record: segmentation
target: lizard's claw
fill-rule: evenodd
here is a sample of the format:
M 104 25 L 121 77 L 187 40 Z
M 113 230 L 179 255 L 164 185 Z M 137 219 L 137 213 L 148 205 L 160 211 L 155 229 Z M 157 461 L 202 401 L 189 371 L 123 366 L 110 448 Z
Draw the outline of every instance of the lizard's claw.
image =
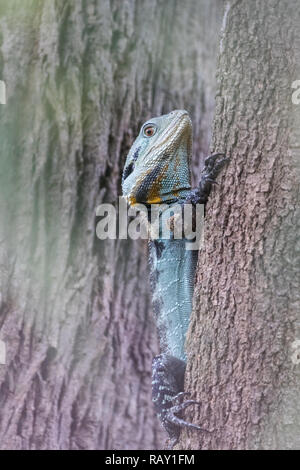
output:
M 226 157 L 224 153 L 216 153 L 210 156 L 209 156 L 205 159 L 205 163 L 203 171 L 207 176 L 208 178 L 215 179 L 215 178 L 218 174 L 220 170 L 230 159 Z M 218 161 L 219 157 L 224 157 L 219 160 Z
M 168 411 L 166 418 L 167 421 L 180 427 L 185 427 L 194 429 L 210 433 L 212 432 L 197 425 L 192 423 L 190 423 L 182 419 L 175 415 L 176 414 L 181 412 L 191 405 L 200 405 L 201 407 L 201 402 L 200 402 L 193 400 L 188 400 L 186 401 L 178 404 L 171 407 Z M 188 392 L 181 392 L 181 393 L 177 395 L 174 397 L 174 401 L 178 400 L 178 398 L 181 399 Z
M 214 168 L 216 161 L 219 157 L 223 157 L 217 164 L 217 165 L 228 160 L 229 160 L 224 153 L 216 153 L 206 157 L 204 164 L 204 168 L 203 171 L 207 171 L 208 169 L 208 172 L 212 170 Z
M 190 394 L 190 392 L 181 392 L 179 393 L 172 398 L 172 402 L 174 405 L 178 405 L 182 403 L 182 401 L 185 396 L 189 396 Z
M 211 182 L 209 183 L 219 185 L 219 183 L 216 183 L 218 182 L 213 179 L 208 177 L 206 178 L 206 182 Z
M 224 153 L 216 153 L 206 158 L 204 167 L 202 173 L 203 173 L 198 186 L 196 189 L 192 190 L 187 198 L 187 202 L 191 202 L 193 204 L 202 203 L 206 203 L 211 190 L 212 184 L 217 184 L 216 179 L 221 169 L 230 159 L 226 157 Z M 220 160 L 219 157 L 223 157 Z

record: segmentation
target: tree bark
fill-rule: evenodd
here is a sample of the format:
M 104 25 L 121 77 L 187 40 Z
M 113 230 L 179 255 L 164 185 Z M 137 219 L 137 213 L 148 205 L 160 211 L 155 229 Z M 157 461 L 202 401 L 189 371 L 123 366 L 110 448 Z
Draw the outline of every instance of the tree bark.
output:
M 0 108 L 0 254 L 1 278 L 0 340 L 5 343 L 7 351 L 6 364 L 0 366 L 0 449 L 121 449 L 160 448 L 164 435 L 154 414 L 151 399 L 151 362 L 158 349 L 154 322 L 150 306 L 146 250 L 142 243 L 120 240 L 97 240 L 95 208 L 102 202 L 115 202 L 120 194 L 121 173 L 127 152 L 142 122 L 148 118 L 176 108 L 186 108 L 191 114 L 195 127 L 194 177 L 198 175 L 202 156 L 208 152 L 215 86 L 215 70 L 222 10 L 220 1 L 191 0 L 187 2 L 151 0 L 9 0 L 0 2 L 0 79 L 6 81 L 7 103 Z
M 218 70 L 218 86 L 212 148 L 216 151 L 225 151 L 232 160 L 217 181 L 221 184 L 213 190 L 207 209 L 205 243 L 199 257 L 193 315 L 187 340 L 189 353 L 186 386 L 203 405 L 193 414 L 193 420 L 213 433 L 182 433 L 181 448 L 206 449 L 300 449 L 300 376 L 299 361 L 300 327 L 299 323 L 300 247 L 299 179 L 300 173 L 300 106 L 292 103 L 292 83 L 300 77 L 300 5 L 296 0 L 281 1 L 269 0 L 264 2 L 240 0 L 226 2 Z

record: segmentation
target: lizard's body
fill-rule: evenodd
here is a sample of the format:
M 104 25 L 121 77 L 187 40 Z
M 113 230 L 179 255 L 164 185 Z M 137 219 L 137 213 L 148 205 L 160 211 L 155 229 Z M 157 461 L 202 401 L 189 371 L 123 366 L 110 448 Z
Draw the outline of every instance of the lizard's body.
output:
M 153 376 L 152 387 L 153 401 L 159 416 L 170 437 L 175 442 L 178 438 L 181 426 L 187 426 L 202 430 L 199 426 L 184 421 L 174 414 L 197 402 L 190 400 L 182 402 L 183 394 L 185 363 L 185 354 L 184 345 L 191 312 L 195 270 L 197 259 L 197 250 L 186 250 L 187 239 L 175 239 L 170 228 L 170 239 L 161 236 L 157 239 L 149 241 L 149 254 L 153 304 L 159 334 L 161 354 L 153 359 Z M 163 208 L 160 215 L 160 223 L 164 222 L 164 213 L 169 218 L 169 209 L 177 205 L 205 203 L 209 194 L 212 183 L 225 159 L 217 161 L 218 154 L 207 159 L 204 174 L 197 189 L 191 191 L 189 165 L 192 148 L 192 124 L 187 112 L 183 110 L 177 110 L 166 115 L 151 119 L 144 124 L 127 157 L 123 173 L 122 192 L 132 206 L 138 203 L 146 204 L 150 213 L 151 204 L 159 204 Z
M 192 301 L 195 269 L 197 261 L 198 252 L 195 250 L 186 250 L 186 246 L 187 240 L 183 239 L 161 239 L 150 241 L 149 246 L 150 275 L 152 290 L 152 301 L 160 339 L 160 348 L 162 353 L 168 354 L 185 361 L 186 357 L 184 346 L 192 308 Z

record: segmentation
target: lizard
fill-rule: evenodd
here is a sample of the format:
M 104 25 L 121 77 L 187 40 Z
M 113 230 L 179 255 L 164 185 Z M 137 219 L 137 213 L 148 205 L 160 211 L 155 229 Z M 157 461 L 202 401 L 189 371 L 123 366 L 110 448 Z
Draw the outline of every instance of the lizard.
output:
M 157 413 L 169 437 L 173 447 L 178 442 L 181 427 L 211 432 L 195 424 L 185 421 L 181 416 L 183 410 L 192 405 L 201 404 L 194 400 L 183 400 L 188 393 L 184 391 L 184 379 L 186 363 L 185 340 L 191 314 L 195 272 L 198 254 L 198 250 L 186 250 L 186 238 L 175 239 L 171 232 L 169 237 L 163 238 L 159 230 L 159 238 L 149 241 L 149 259 L 153 309 L 156 317 L 161 353 L 152 360 L 152 399 Z M 192 123 L 187 110 L 175 110 L 167 114 L 153 118 L 144 123 L 127 156 L 122 177 L 122 191 L 129 205 L 144 204 L 149 212 L 154 205 L 162 208 L 159 216 L 161 221 L 167 210 L 177 205 L 182 207 L 186 204 L 205 204 L 217 176 L 227 159 L 223 153 L 216 153 L 206 158 L 200 182 L 196 188 L 191 189 L 191 180 L 190 163 L 192 152 Z

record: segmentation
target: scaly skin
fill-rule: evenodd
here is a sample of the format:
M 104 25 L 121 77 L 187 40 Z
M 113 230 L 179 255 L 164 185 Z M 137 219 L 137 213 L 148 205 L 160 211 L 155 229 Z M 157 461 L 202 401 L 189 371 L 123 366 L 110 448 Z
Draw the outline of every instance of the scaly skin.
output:
M 186 239 L 174 239 L 171 226 L 169 233 L 170 238 L 161 238 L 149 241 L 149 257 L 154 310 L 156 317 L 160 343 L 161 354 L 153 359 L 152 389 L 153 401 L 157 412 L 171 440 L 173 445 L 178 441 L 181 426 L 209 432 L 196 425 L 186 422 L 178 416 L 187 406 L 199 404 L 193 400 L 182 402 L 183 396 L 185 364 L 186 359 L 184 345 L 191 312 L 195 270 L 197 261 L 198 251 L 186 249 Z M 160 225 L 165 217 L 169 217 L 168 209 L 178 205 L 205 203 L 218 173 L 227 160 L 222 153 L 206 158 L 204 172 L 197 188 L 191 190 L 189 166 L 192 148 L 192 124 L 187 112 L 183 110 L 177 110 L 165 115 L 151 119 L 144 124 L 129 153 L 125 164 L 122 183 L 123 193 L 130 205 L 141 203 L 146 205 L 150 211 L 151 205 L 156 204 L 161 206 Z

